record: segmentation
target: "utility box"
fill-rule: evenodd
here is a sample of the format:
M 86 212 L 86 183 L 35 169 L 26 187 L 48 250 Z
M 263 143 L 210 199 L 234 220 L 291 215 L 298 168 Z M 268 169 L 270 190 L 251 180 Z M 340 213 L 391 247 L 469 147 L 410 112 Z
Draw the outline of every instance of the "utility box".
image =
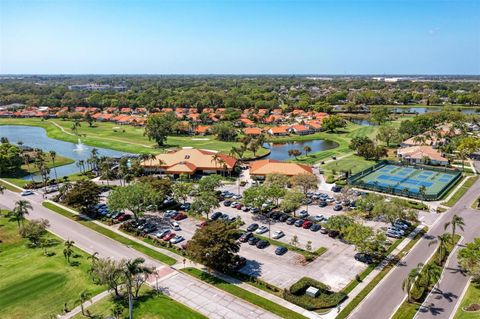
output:
M 319 293 L 319 289 L 316 288 L 312 286 L 310 286 L 306 291 L 306 295 L 312 297 L 317 297 Z

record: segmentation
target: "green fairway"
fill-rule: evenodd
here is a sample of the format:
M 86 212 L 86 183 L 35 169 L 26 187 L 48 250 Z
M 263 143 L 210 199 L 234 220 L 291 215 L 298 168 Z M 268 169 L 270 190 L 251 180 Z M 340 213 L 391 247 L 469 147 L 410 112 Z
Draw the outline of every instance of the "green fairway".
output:
M 96 147 L 107 148 L 115 150 L 133 153 L 161 153 L 165 148 L 184 147 L 190 147 L 220 151 L 228 154 L 233 146 L 239 146 L 240 143 L 217 141 L 214 136 L 172 136 L 168 137 L 166 146 L 162 149 L 156 148 L 156 144 L 143 135 L 144 128 L 128 125 L 121 125 L 105 122 L 97 122 L 94 127 L 89 127 L 87 123 L 82 122 L 78 132 L 84 144 Z M 20 119 L 2 118 L 0 121 L 0 125 L 20 125 L 37 126 L 42 127 L 46 130 L 49 137 L 77 144 L 78 138 L 71 130 L 73 121 L 65 121 L 58 119 L 44 120 L 33 118 L 24 118 Z M 267 150 L 262 148 L 257 152 L 257 156 L 266 154 Z M 253 152 L 247 151 L 244 157 L 253 157 Z
M 54 251 L 55 255 L 48 257 L 43 254 L 43 248 L 29 248 L 25 245 L 27 241 L 19 236 L 17 224 L 4 217 L 0 217 L 0 265 L 1 269 L 0 284 L 0 308 L 2 312 L 0 317 L 12 319 L 35 318 L 48 318 L 52 315 L 61 314 L 66 302 L 69 309 L 76 307 L 75 302 L 82 291 L 88 289 L 94 294 L 101 292 L 105 288 L 93 284 L 87 273 L 90 265 L 86 254 L 74 247 L 74 253 L 77 257 L 72 259 L 80 264 L 76 266 L 69 266 L 63 256 L 63 242 L 58 238 L 52 235 L 48 235 L 57 241 L 56 245 L 48 248 L 49 253 Z
M 338 172 L 347 171 L 355 174 L 375 164 L 375 162 L 373 161 L 366 160 L 362 157 L 355 155 L 351 155 L 341 159 L 329 162 L 319 167 L 327 173 L 331 173 L 334 171 Z
M 135 301 L 133 314 L 135 319 L 205 319 L 206 317 L 176 301 L 162 294 L 158 294 L 148 288 L 142 288 L 141 292 L 142 296 L 137 300 Z M 111 297 L 107 297 L 86 308 L 93 314 L 101 316 L 103 319 L 113 315 L 111 310 L 115 304 Z M 128 304 L 124 303 L 125 310 L 121 318 L 128 318 Z M 75 319 L 80 319 L 85 318 L 81 313 L 73 317 Z

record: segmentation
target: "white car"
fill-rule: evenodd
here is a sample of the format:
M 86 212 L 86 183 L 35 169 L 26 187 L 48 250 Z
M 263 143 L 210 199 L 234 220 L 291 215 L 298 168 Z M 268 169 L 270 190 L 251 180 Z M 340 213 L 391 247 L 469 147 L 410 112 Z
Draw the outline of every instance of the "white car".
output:
M 180 231 L 181 229 L 180 225 L 176 222 L 174 222 L 171 224 L 173 229 L 177 231 Z
M 172 244 L 176 244 L 184 240 L 184 237 L 179 235 L 176 235 L 175 237 L 170 240 L 170 241 Z
M 268 232 L 268 227 L 264 226 L 262 226 L 256 230 L 255 233 L 258 234 L 262 234 Z
M 321 222 L 326 218 L 322 215 L 317 215 L 314 217 L 314 221 L 317 222 Z
M 277 239 L 281 238 L 281 237 L 285 236 L 285 233 L 283 231 L 279 230 L 277 231 L 275 231 L 272 236 L 272 238 Z
M 26 196 L 33 195 L 34 193 L 34 192 L 30 190 L 26 190 L 24 191 L 23 191 L 19 194 L 22 196 Z

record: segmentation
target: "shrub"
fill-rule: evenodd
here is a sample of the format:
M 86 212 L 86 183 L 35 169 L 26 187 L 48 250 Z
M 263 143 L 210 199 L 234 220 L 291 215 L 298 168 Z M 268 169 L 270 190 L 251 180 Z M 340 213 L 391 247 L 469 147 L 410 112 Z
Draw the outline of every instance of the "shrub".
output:
M 334 292 L 326 285 L 316 280 L 307 277 L 303 277 L 296 283 L 291 286 L 290 289 L 284 291 L 284 299 L 304 308 L 308 310 L 315 310 L 336 307 L 346 296 L 346 294 L 342 292 Z M 311 286 L 320 289 L 320 295 L 316 297 L 311 297 L 305 294 L 307 289 Z

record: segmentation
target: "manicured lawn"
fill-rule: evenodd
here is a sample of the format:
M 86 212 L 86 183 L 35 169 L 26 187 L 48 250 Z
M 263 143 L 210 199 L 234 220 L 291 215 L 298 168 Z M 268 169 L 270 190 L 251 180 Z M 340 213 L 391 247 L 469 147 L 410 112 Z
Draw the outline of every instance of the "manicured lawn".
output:
M 460 305 L 455 315 L 454 319 L 471 319 L 480 318 L 480 311 L 474 312 L 467 312 L 462 309 L 466 308 L 472 304 L 480 304 L 480 284 L 469 283 L 470 284 L 464 297 L 462 300 Z
M 451 207 L 459 200 L 478 179 L 478 176 L 473 176 L 468 178 L 465 182 L 454 194 L 447 202 L 441 203 L 446 206 Z
M 21 189 L 20 189 L 9 184 L 4 182 L 5 181 L 0 180 L 0 185 L 2 185 L 7 189 L 14 192 L 21 192 Z M 4 178 L 7 181 L 16 185 L 18 184 L 14 183 L 8 179 Z M 18 186 L 20 186 L 19 184 Z
M 135 319 L 206 319 L 206 317 L 199 313 L 172 299 L 165 295 L 157 293 L 151 289 L 144 287 L 146 288 L 142 288 L 141 297 L 135 301 L 133 314 Z M 92 314 L 106 318 L 112 315 L 111 309 L 114 307 L 115 303 L 111 297 L 107 297 L 92 305 L 87 308 Z M 128 304 L 125 302 L 125 309 L 122 318 L 128 318 Z M 81 313 L 73 317 L 75 319 L 81 319 L 85 318 Z
M 212 285 L 218 288 L 247 301 L 253 304 L 277 315 L 282 318 L 299 319 L 304 319 L 307 318 L 297 313 L 275 303 L 267 299 L 229 283 L 219 278 L 204 272 L 198 269 L 194 268 L 185 268 L 181 270 L 188 274 Z
M 362 157 L 355 155 L 351 155 L 341 159 L 330 162 L 320 166 L 326 173 L 333 173 L 335 170 L 337 174 L 343 171 L 352 172 L 350 173 L 355 174 L 368 168 L 376 163 L 373 161 L 366 160 Z
M 43 206 L 70 219 L 74 220 L 79 223 L 103 235 L 108 237 L 121 243 L 129 246 L 138 251 L 159 261 L 168 265 L 173 265 L 177 262 L 174 258 L 170 257 L 129 239 L 108 229 L 94 223 L 92 221 L 83 219 L 56 205 L 48 202 L 43 202 Z
M 163 149 L 156 148 L 155 141 L 149 141 L 143 134 L 144 130 L 142 127 L 138 127 L 127 125 L 120 125 L 112 123 L 97 122 L 94 127 L 89 127 L 87 123 L 82 122 L 78 132 L 83 143 L 92 146 L 112 149 L 125 152 L 134 153 L 161 153 Z M 71 130 L 73 121 L 65 121 L 58 119 L 52 119 L 43 121 L 39 119 L 29 118 L 27 119 L 0 119 L 0 125 L 24 125 L 39 126 L 45 128 L 49 137 L 74 143 L 77 143 L 78 139 Z M 221 151 L 228 154 L 233 146 L 237 146 L 241 143 L 224 142 L 216 140 L 214 136 L 168 136 L 166 148 L 190 146 L 191 147 Z M 266 154 L 267 149 L 261 149 L 257 152 L 257 156 Z M 245 153 L 245 157 L 252 157 L 254 154 L 249 151 Z M 58 126 L 63 127 L 63 132 Z
M 83 290 L 88 289 L 94 294 L 101 292 L 105 288 L 93 284 L 87 273 L 91 263 L 86 259 L 88 255 L 74 247 L 74 253 L 77 257 L 71 260 L 78 262 L 78 266 L 69 266 L 63 256 L 63 241 L 53 235 L 49 235 L 51 239 L 56 240 L 56 244 L 48 248 L 48 252 L 55 252 L 53 256 L 49 257 L 45 256 L 42 248 L 26 248 L 27 241 L 19 236 L 16 222 L 9 222 L 7 218 L 0 216 L 0 265 L 1 269 L 0 282 L 0 305 L 1 313 L 0 317 L 12 319 L 35 318 L 48 318 L 52 315 L 61 314 L 66 302 L 69 309 L 74 308 L 79 295 Z

